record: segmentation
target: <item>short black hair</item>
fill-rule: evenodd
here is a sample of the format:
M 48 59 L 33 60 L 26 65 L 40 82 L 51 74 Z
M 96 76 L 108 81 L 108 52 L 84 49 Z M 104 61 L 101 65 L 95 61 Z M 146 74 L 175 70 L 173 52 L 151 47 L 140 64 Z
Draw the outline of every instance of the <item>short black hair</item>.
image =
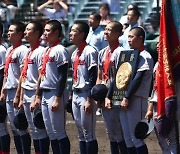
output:
M 53 32 L 57 30 L 59 31 L 59 37 L 63 36 L 62 35 L 62 28 L 61 23 L 57 20 L 50 20 L 45 24 L 51 25 L 52 26 L 52 30 Z
M 113 31 L 120 32 L 121 35 L 122 31 L 123 27 L 121 23 L 117 21 L 112 21 L 108 24 L 113 24 Z
M 134 16 L 135 15 L 139 18 L 141 15 L 140 11 L 138 10 L 140 9 L 132 8 L 130 10 L 129 8 L 127 12 L 132 11 L 134 12 Z
M 22 34 L 21 40 L 24 36 L 24 33 L 26 26 L 23 22 L 17 21 L 14 22 L 10 25 L 14 25 L 16 27 L 16 31 L 17 33 L 21 32 Z
M 85 41 L 89 32 L 89 25 L 87 23 L 80 21 L 78 21 L 74 23 L 77 25 L 78 25 L 78 30 L 79 32 L 83 32 L 84 34 L 84 39 Z
M 0 20 L 0 39 L 2 37 L 3 31 L 3 24 Z
M 131 9 L 135 9 L 139 10 L 138 6 L 136 6 L 138 5 L 134 3 L 130 3 L 127 7 L 127 10 Z M 128 8 L 131 4 L 132 8 Z
M 11 24 L 12 25 L 16 26 L 16 32 L 20 32 L 24 33 L 25 30 L 25 26 L 26 27 L 24 23 L 19 21 L 16 21 Z
M 33 24 L 34 26 L 33 30 L 35 31 L 39 31 L 39 38 L 42 36 L 44 29 L 43 25 L 39 22 L 37 21 L 30 21 L 29 23 Z
M 144 27 L 143 29 L 141 26 L 137 26 L 139 27 L 134 27 L 130 29 L 130 31 L 135 30 L 136 30 L 135 36 L 136 35 L 138 37 L 142 36 L 143 40 L 143 44 L 144 43 L 146 34 L 145 33 Z
M 93 12 L 89 15 L 93 15 L 94 19 L 97 21 L 101 21 L 101 15 L 100 14 L 96 12 Z

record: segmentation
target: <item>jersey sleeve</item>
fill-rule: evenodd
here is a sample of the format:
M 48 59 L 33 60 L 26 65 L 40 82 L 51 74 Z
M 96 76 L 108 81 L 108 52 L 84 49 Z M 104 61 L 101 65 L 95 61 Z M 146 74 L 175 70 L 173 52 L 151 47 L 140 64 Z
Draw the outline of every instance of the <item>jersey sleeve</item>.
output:
M 46 49 L 42 47 L 38 52 L 36 61 L 38 69 L 39 71 L 42 67 L 42 60 L 45 50 Z
M 17 51 L 19 51 L 19 56 L 18 61 L 19 59 L 20 68 L 22 68 L 24 64 L 24 61 L 28 52 L 29 52 L 29 49 L 25 46 L 23 45 L 22 47 L 21 45 L 21 49 Z
M 3 47 L 0 48 L 3 50 L 0 50 L 0 70 L 2 70 L 3 69 L 5 65 L 5 61 L 6 49 Z
M 87 64 L 88 71 L 89 70 L 94 66 L 97 66 L 98 56 L 97 50 L 96 52 L 95 50 L 93 51 L 88 52 L 86 59 L 87 58 L 86 60 Z
M 150 70 L 153 64 L 152 65 L 152 60 L 151 56 L 148 56 L 150 55 L 146 52 L 141 52 L 139 58 L 138 68 L 137 71 L 141 71 Z
M 62 47 L 60 52 L 57 53 L 57 67 L 59 67 L 67 63 L 68 63 L 69 59 L 69 55 L 65 48 Z
M 103 58 L 104 60 L 105 49 L 103 49 L 99 52 L 98 57 L 98 69 L 102 70 L 103 68 Z

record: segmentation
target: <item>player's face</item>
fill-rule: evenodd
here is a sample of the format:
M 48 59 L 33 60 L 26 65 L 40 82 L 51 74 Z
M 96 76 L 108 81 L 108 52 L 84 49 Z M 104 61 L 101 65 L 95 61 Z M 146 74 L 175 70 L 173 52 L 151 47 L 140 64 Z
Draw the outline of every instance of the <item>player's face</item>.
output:
M 27 41 L 35 40 L 34 39 L 34 35 L 35 37 L 34 32 L 34 28 L 33 30 L 34 26 L 32 23 L 29 23 L 26 27 L 25 31 L 24 32 L 24 36 Z
M 56 36 L 54 31 L 52 30 L 52 26 L 48 24 L 46 24 L 44 30 L 44 34 L 43 34 L 45 39 L 49 44 L 54 43 L 55 39 L 55 35 Z M 56 38 L 56 40 L 57 40 L 57 39 Z
M 134 29 L 130 31 L 128 35 L 128 42 L 131 49 L 140 49 L 138 48 L 142 46 L 142 36 L 137 36 L 136 34 L 136 30 Z
M 117 32 L 113 29 L 113 25 L 114 24 L 110 23 L 106 26 L 104 33 L 104 40 L 110 42 L 111 42 L 114 41 L 112 42 L 116 41 L 118 36 L 117 37 Z
M 77 43 L 78 45 L 80 41 L 81 42 L 83 39 L 84 35 L 82 34 L 85 34 L 81 32 L 80 33 L 79 28 L 77 24 L 74 24 L 71 29 L 69 36 L 70 38 L 70 42 L 76 45 Z
M 18 34 L 16 31 L 16 26 L 15 25 L 11 25 L 8 30 L 7 36 L 8 34 L 8 40 L 11 42 L 17 42 L 14 40 L 18 39 L 16 38 Z

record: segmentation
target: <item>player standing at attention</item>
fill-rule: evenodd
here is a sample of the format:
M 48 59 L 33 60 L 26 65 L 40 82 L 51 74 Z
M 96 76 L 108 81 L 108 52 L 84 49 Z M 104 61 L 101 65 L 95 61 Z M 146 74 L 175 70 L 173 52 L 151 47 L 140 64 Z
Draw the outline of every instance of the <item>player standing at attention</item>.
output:
M 5 66 L 4 75 L 3 87 L 1 91 L 1 101 L 6 101 L 7 112 L 10 122 L 12 131 L 14 138 L 14 142 L 16 147 L 17 153 L 29 154 L 30 153 L 31 139 L 29 133 L 25 130 L 17 130 L 13 122 L 16 114 L 18 110 L 18 108 L 20 97 L 20 92 L 18 86 L 19 86 L 19 82 L 21 71 L 23 67 L 23 62 L 26 55 L 28 51 L 28 48 L 24 45 L 22 45 L 22 39 L 24 35 L 25 26 L 24 23 L 20 22 L 15 22 L 10 25 L 8 32 L 8 39 L 12 46 L 7 49 Z
M 128 40 L 130 48 L 132 49 L 139 50 L 140 52 L 138 60 L 137 69 L 137 70 L 134 77 L 127 90 L 127 92 L 121 103 L 121 108 L 119 114 L 124 137 L 127 147 L 128 153 L 131 154 L 148 154 L 148 150 L 146 145 L 143 140 L 135 138 L 134 131 L 136 126 L 139 121 L 144 118 L 146 112 L 151 84 L 152 77 L 153 73 L 153 60 L 151 56 L 144 48 L 145 32 L 143 28 L 141 27 L 133 27 L 129 32 L 128 36 Z
M 21 77 L 21 79 L 22 77 L 20 102 L 19 107 L 23 105 L 27 120 L 29 125 L 33 140 L 35 152 L 37 154 L 41 153 L 43 154 L 47 154 L 49 151 L 49 139 L 48 137 L 45 129 L 39 129 L 33 125 L 33 113 L 31 113 L 30 106 L 32 102 L 33 104 L 36 89 L 37 85 L 38 75 L 40 71 L 42 62 L 42 56 L 45 49 L 44 47 L 40 46 L 40 38 L 43 33 L 43 27 L 40 23 L 35 21 L 31 21 L 26 27 L 24 34 L 25 39 L 29 42 L 30 46 L 29 51 L 26 56 L 24 63 L 24 67 L 22 71 Z
M 105 84 L 109 89 L 110 84 L 114 78 L 117 70 L 118 61 L 121 51 L 125 49 L 119 44 L 118 39 L 122 32 L 122 26 L 119 22 L 113 21 L 106 26 L 104 34 L 104 39 L 108 42 L 108 46 L 100 51 L 98 57 L 98 75 L 97 79 L 96 84 Z M 104 120 L 106 124 L 107 132 L 110 142 L 111 154 L 117 154 L 121 153 L 122 154 L 126 154 L 127 152 L 125 142 L 123 138 L 121 126 L 119 116 L 119 109 L 115 109 L 111 107 L 113 106 L 107 106 L 106 103 L 102 108 L 102 113 Z M 99 103 L 103 103 L 105 102 L 97 102 Z
M 74 71 L 73 78 L 73 87 L 72 106 L 74 118 L 76 125 L 78 129 L 78 133 L 80 144 L 80 153 L 83 154 L 97 154 L 98 152 L 98 146 L 95 134 L 96 114 L 97 107 L 93 99 L 91 98 L 90 93 L 91 88 L 95 85 L 97 76 L 97 52 L 92 46 L 88 45 L 85 41 L 89 31 L 89 25 L 83 22 L 76 22 L 72 27 L 70 33 L 70 42 L 76 45 L 78 47 L 77 48 L 73 53 L 71 58 L 72 62 L 72 66 Z
M 7 131 L 7 125 L 6 121 L 2 123 L 0 123 L 0 154 L 1 152 L 4 153 L 9 154 L 10 150 L 10 137 L 8 132 Z M 2 89 L 3 80 L 4 72 L 5 59 L 6 49 L 1 43 L 2 42 L 1 38 L 2 40 L 3 29 L 3 25 L 1 21 L 0 23 L 0 89 Z M 0 103 L 4 103 L 3 102 L 0 102 Z M 6 104 L 2 104 L 4 105 Z
M 65 130 L 66 119 L 65 114 L 65 103 L 68 99 L 68 97 L 64 91 L 66 83 L 68 67 L 68 62 L 69 56 L 67 52 L 64 47 L 60 43 L 60 39 L 62 31 L 61 23 L 56 20 L 49 20 L 45 26 L 44 30 L 44 34 L 45 38 L 49 45 L 46 49 L 44 56 L 43 54 L 43 59 L 40 80 L 41 78 L 40 85 L 41 86 L 36 89 L 40 89 L 37 92 L 35 104 L 36 106 L 40 105 L 41 99 L 42 101 L 41 105 L 43 117 L 47 133 L 50 139 L 51 143 L 52 150 L 54 154 L 70 154 L 70 143 Z

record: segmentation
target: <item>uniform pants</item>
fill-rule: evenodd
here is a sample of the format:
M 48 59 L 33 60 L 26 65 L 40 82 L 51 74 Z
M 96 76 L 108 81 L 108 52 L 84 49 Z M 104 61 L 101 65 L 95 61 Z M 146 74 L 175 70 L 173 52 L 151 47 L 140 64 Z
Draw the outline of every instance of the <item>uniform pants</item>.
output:
M 136 147 L 137 148 L 143 146 L 145 144 L 143 140 L 137 139 L 134 134 L 134 131 L 137 124 L 141 119 L 144 119 L 147 108 L 147 106 L 148 100 L 141 97 L 133 96 L 129 101 L 129 105 L 127 110 L 120 109 L 120 115 L 119 113 L 122 128 L 124 136 L 125 141 L 128 148 L 132 147 Z
M 48 92 L 43 92 L 42 99 L 42 113 L 46 129 L 48 135 L 51 141 L 52 140 L 59 140 L 64 138 L 67 137 L 65 129 L 66 119 L 65 108 L 65 101 L 68 101 L 65 98 L 64 93 L 63 96 L 61 98 L 60 106 L 58 111 L 54 112 L 51 111 L 52 105 L 53 102 L 55 97 L 56 91 L 57 90 L 51 90 Z
M 7 91 L 6 104 L 7 112 L 9 119 L 13 135 L 16 136 L 16 135 L 20 135 L 20 136 L 24 135 L 28 133 L 25 129 L 25 131 L 17 130 L 15 126 L 13 120 L 14 122 L 15 115 L 16 115 L 18 110 L 14 108 L 13 104 L 13 100 L 15 96 L 16 90 L 17 89 L 8 89 Z
M 107 131 L 107 132 L 110 142 L 120 142 L 124 140 L 122 133 L 122 130 L 120 122 L 119 113 L 119 109 L 112 109 L 108 110 L 106 109 L 102 109 L 102 113 L 105 123 Z
M 84 141 L 89 142 L 95 140 L 96 140 L 95 132 L 96 118 L 96 113 L 97 107 L 95 103 L 93 103 L 93 113 L 91 114 L 86 114 L 84 111 L 84 105 L 87 99 L 88 95 L 88 91 L 83 91 L 79 93 L 73 92 L 72 106 L 74 118 L 78 131 L 78 136 L 80 141 Z
M 3 122 L 5 123 L 0 123 L 0 137 L 3 136 L 7 135 L 8 134 L 7 127 L 7 121 Z
M 47 138 L 47 134 L 45 129 L 38 129 L 38 128 L 34 126 L 33 119 L 33 112 L 30 111 L 30 105 L 33 100 L 34 100 L 35 92 L 34 90 L 24 90 L 24 97 L 23 101 L 24 105 L 24 109 L 29 126 L 30 130 L 30 131 L 34 140 L 38 140 L 42 139 Z

